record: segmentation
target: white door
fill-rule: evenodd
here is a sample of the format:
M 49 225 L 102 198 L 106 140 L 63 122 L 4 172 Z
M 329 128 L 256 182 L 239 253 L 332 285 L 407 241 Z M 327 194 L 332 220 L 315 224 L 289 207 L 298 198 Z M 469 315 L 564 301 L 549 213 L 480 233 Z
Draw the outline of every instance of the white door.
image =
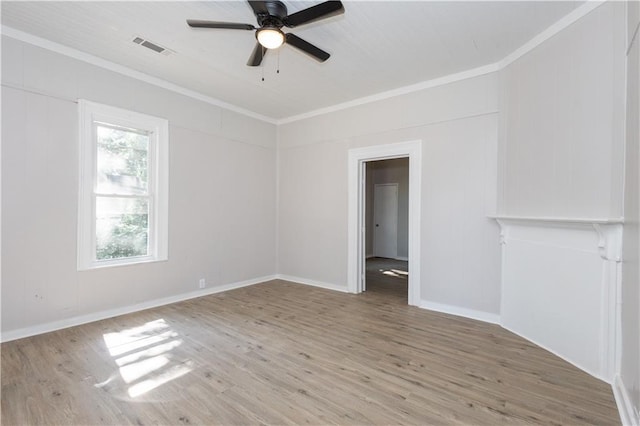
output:
M 397 258 L 397 232 L 398 210 L 398 183 L 390 184 L 376 184 L 374 187 L 374 219 L 373 246 L 374 256 L 378 257 Z

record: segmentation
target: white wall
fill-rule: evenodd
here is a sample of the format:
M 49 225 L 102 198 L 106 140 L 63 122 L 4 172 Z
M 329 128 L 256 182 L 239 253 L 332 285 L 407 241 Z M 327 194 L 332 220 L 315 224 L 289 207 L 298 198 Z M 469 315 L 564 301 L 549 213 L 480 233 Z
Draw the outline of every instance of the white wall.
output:
M 421 295 L 424 300 L 442 307 L 464 308 L 470 311 L 494 314 L 499 312 L 500 288 L 499 278 L 500 262 L 497 224 L 485 216 L 495 208 L 495 182 L 497 131 L 497 75 L 486 75 L 282 125 L 279 129 L 279 273 L 347 289 L 347 152 L 352 148 L 422 139 L 422 169 L 421 267 L 422 271 Z
M 607 2 L 500 71 L 501 93 L 500 193 L 499 202 L 499 214 L 509 216 L 617 218 L 622 217 L 622 195 L 624 143 L 624 43 L 625 31 L 623 2 Z
M 640 341 L 640 251 L 639 246 L 640 234 L 640 209 L 639 205 L 640 193 L 640 178 L 638 170 L 640 165 L 640 34 L 638 34 L 640 23 L 640 2 L 628 2 L 627 48 L 627 105 L 626 150 L 624 206 L 624 237 L 621 296 L 621 359 L 619 383 L 617 383 L 622 400 L 628 402 L 626 409 L 629 423 L 640 423 Z
M 4 339 L 83 315 L 99 315 L 103 311 L 115 312 L 135 304 L 197 292 L 198 278 L 206 278 L 208 289 L 274 275 L 276 271 L 275 243 L 276 126 L 225 110 L 89 64 L 3 36 L 2 43 L 2 254 L 2 331 Z M 166 118 L 170 126 L 169 261 L 163 262 L 76 272 L 76 232 L 78 177 L 78 122 L 76 101 L 78 97 Z
M 615 361 L 612 349 L 615 345 L 616 289 L 619 285 L 621 236 L 622 196 L 624 165 L 624 119 L 625 3 L 608 1 L 500 71 L 500 108 L 501 120 L 499 154 L 499 215 L 508 218 L 528 218 L 533 220 L 517 221 L 503 220 L 502 325 L 547 348 L 596 376 L 612 383 L 615 373 Z
M 397 257 L 406 260 L 408 257 L 408 233 L 409 179 L 409 158 L 394 159 L 379 161 L 374 161 L 366 163 L 366 214 L 365 221 L 366 225 L 365 252 L 368 256 L 373 254 L 373 241 L 374 199 L 374 189 L 376 184 L 398 183 L 398 210 L 397 233 Z

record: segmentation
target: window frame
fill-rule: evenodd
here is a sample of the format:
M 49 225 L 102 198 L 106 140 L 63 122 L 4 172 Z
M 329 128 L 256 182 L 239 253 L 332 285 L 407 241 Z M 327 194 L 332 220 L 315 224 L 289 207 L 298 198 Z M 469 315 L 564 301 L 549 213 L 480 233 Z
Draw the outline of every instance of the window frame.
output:
M 79 175 L 77 267 L 79 271 L 108 267 L 163 261 L 168 260 L 168 183 L 169 171 L 168 148 L 168 121 L 165 119 L 81 99 L 78 101 L 79 121 Z M 96 123 L 148 132 L 149 137 L 148 182 L 147 197 L 149 201 L 148 224 L 148 255 L 114 259 L 96 260 L 96 201 L 98 197 L 121 196 L 123 194 L 98 194 L 97 189 L 97 138 Z

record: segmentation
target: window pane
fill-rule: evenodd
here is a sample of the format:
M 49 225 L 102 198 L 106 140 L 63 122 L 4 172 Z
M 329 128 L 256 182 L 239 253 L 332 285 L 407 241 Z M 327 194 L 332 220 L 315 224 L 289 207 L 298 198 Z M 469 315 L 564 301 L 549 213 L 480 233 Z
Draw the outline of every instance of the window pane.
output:
M 142 134 L 135 131 L 105 126 L 97 124 L 97 193 L 132 195 L 142 195 L 147 194 L 149 138 L 148 134 Z
M 97 196 L 96 201 L 96 260 L 104 260 L 149 255 L 148 244 L 149 227 L 148 222 L 148 200 L 144 198 L 129 198 L 103 197 Z

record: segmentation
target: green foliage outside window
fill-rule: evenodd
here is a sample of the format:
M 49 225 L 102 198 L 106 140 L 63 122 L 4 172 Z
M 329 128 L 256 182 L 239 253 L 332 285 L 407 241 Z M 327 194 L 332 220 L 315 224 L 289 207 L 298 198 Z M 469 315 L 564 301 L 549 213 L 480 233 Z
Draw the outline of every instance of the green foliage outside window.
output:
M 98 173 L 97 192 L 103 196 L 98 195 L 96 201 L 96 260 L 105 260 L 148 255 L 149 218 L 148 213 L 148 164 L 149 136 L 130 130 L 99 125 L 97 129 L 98 139 L 98 148 L 97 159 Z
M 138 256 L 143 256 L 148 254 L 148 214 L 123 214 L 119 219 L 115 219 L 108 225 L 111 231 L 108 237 L 103 239 L 98 239 L 96 249 L 96 259 L 101 260 L 114 259 Z

